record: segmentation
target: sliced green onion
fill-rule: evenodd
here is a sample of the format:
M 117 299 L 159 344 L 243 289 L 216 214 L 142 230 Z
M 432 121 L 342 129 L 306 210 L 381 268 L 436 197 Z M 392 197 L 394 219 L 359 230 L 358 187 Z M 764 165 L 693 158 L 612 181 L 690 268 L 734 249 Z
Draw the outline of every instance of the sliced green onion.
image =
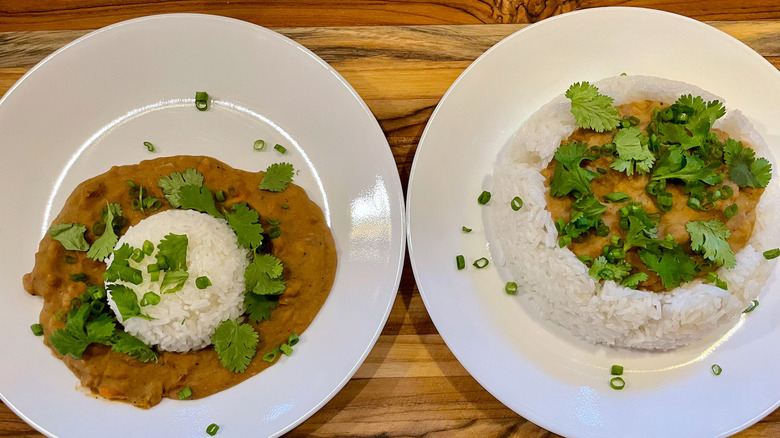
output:
M 93 309 L 95 313 L 101 313 L 104 309 L 106 305 L 103 301 L 91 301 L 89 305 Z
M 281 208 L 284 209 L 289 209 L 289 205 L 285 204 L 281 204 Z
M 145 240 L 142 246 L 142 251 L 147 255 L 152 255 L 152 254 L 154 250 L 154 245 L 151 241 L 147 240 Z
M 615 376 L 619 376 L 623 374 L 624 369 L 623 366 L 619 365 L 612 365 L 611 370 L 611 375 Z
M 523 202 L 522 200 L 519 196 L 515 196 L 510 203 L 512 210 L 517 211 L 523 206 Z
M 607 170 L 603 168 L 599 167 L 596 169 L 598 173 L 602 174 L 606 174 L 607 172 Z
M 763 255 L 766 260 L 770 260 L 776 258 L 780 255 L 780 248 L 775 248 L 763 252 Z
M 155 305 L 159 304 L 160 300 L 161 299 L 159 295 L 155 293 L 150 291 L 150 292 L 145 293 L 140 302 L 140 306 L 144 307 L 150 305 Z
M 155 282 L 159 280 L 160 272 L 159 270 L 157 271 L 150 272 L 150 281 Z
M 203 111 L 208 110 L 208 101 L 209 97 L 207 92 L 198 91 L 195 95 L 195 105 L 198 110 Z
M 281 236 L 282 232 L 281 228 L 278 226 L 274 226 L 269 229 L 269 239 L 273 239 L 277 238 Z
M 753 300 L 749 306 L 742 312 L 745 313 L 749 313 L 753 311 L 759 304 L 759 301 L 757 300 Z
M 478 203 L 482 205 L 488 204 L 487 203 L 491 198 L 491 193 L 487 191 L 483 191 L 479 196 L 478 199 Z
M 733 194 L 733 190 L 731 186 L 727 185 L 723 185 L 720 189 L 721 193 L 721 199 L 724 200 L 729 199 Z
M 578 255 L 577 257 L 580 261 L 589 266 L 594 262 L 594 259 L 584 254 L 580 254 L 582 255 Z
M 77 258 L 74 256 L 70 254 L 65 254 L 63 257 L 63 262 L 67 264 L 73 264 L 77 263 Z
M 600 148 L 597 146 L 591 146 L 589 149 L 589 153 L 593 160 L 597 160 L 601 155 Z
M 219 427 L 217 424 L 213 423 L 207 427 L 206 432 L 208 435 L 212 436 L 216 435 L 219 429 Z
M 189 398 L 192 394 L 191 387 L 187 386 L 178 392 L 178 398 L 182 400 Z
M 457 269 L 460 270 L 464 269 L 465 267 L 465 259 L 463 255 L 457 255 L 456 258 Z
M 264 140 L 260 139 L 259 139 L 255 141 L 253 146 L 254 150 L 261 151 L 262 151 L 265 149 L 266 145 Z
M 88 278 L 86 273 L 81 273 L 71 274 L 70 276 L 70 280 L 76 282 L 86 282 Z
M 726 218 L 730 219 L 738 214 L 738 208 L 737 204 L 731 204 L 724 210 L 724 214 Z
M 154 263 L 155 264 L 151 264 L 147 265 L 147 272 L 150 273 L 157 272 L 161 270 L 160 266 L 158 264 Z
M 272 218 L 268 218 L 267 220 L 269 224 L 273 226 L 280 225 L 281 222 L 277 219 Z
M 633 198 L 627 194 L 622 192 L 614 192 L 606 195 L 603 197 L 608 201 L 614 203 L 620 202 L 629 201 Z
M 218 202 L 224 202 L 226 199 L 226 195 L 224 191 L 220 190 L 216 192 L 215 197 Z
M 44 332 L 42 325 L 38 323 L 34 324 L 33 323 L 30 327 L 32 332 L 35 336 L 41 336 L 45 333 Z
M 558 244 L 560 248 L 566 247 L 572 243 L 572 239 L 571 236 L 565 235 L 559 239 L 559 240 Z
M 462 231 L 466 233 L 469 233 L 473 230 L 470 228 L 468 228 L 464 226 L 462 227 Z
M 279 347 L 276 348 L 270 351 L 263 356 L 263 360 L 267 362 L 273 362 L 276 358 L 279 353 Z
M 713 364 L 711 368 L 713 374 L 717 376 L 721 374 L 722 370 L 722 368 L 717 364 Z
M 279 346 L 280 351 L 284 354 L 284 355 L 289 356 L 291 355 L 293 350 L 292 349 L 288 344 L 284 343 Z
M 101 221 L 97 221 L 93 224 L 92 229 L 92 233 L 96 236 L 100 236 L 104 233 L 105 229 L 105 224 Z
M 620 377 L 615 377 L 610 380 L 610 387 L 613 389 L 618 390 L 622 390 L 625 386 L 625 381 Z
M 673 197 L 672 193 L 668 192 L 664 192 L 659 194 L 658 195 L 656 201 L 657 206 L 660 211 L 665 212 L 671 211 L 673 204 Z
M 616 145 L 613 143 L 607 143 L 600 147 L 600 153 L 603 155 L 613 155 L 616 151 Z
M 135 261 L 136 263 L 140 263 L 144 258 L 146 254 L 143 250 L 139 248 L 135 248 L 130 256 L 131 260 Z
M 276 144 L 274 147 L 275 151 L 276 150 L 282 154 L 286 154 L 287 150 L 286 148 L 279 144 Z
M 478 259 L 473 262 L 473 266 L 474 266 L 479 269 L 481 269 L 489 265 L 489 261 L 487 258 L 483 257 L 479 259 Z
M 506 294 L 510 295 L 514 295 L 517 293 L 518 287 L 516 282 L 507 282 L 505 286 L 505 290 Z
M 293 346 L 294 346 L 298 343 L 300 339 L 298 334 L 297 333 L 292 333 L 288 338 L 288 342 L 286 343 L 292 347 Z
M 146 141 L 142 143 L 147 149 L 149 152 L 153 152 L 155 151 L 155 147 L 154 146 L 151 142 Z
M 208 277 L 204 276 L 203 276 L 196 278 L 196 287 L 201 290 L 206 288 L 212 285 Z

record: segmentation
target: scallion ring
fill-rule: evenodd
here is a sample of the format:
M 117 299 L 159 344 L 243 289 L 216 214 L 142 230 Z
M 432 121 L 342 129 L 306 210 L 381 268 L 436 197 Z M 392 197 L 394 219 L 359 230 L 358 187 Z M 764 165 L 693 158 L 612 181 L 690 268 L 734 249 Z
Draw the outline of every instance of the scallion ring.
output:
M 473 229 L 463 226 L 462 229 L 462 231 L 466 233 L 470 233 L 472 230 Z
M 780 248 L 775 248 L 763 252 L 763 255 L 766 260 L 770 260 L 776 258 L 780 255 Z
M 479 196 L 478 199 L 478 203 L 482 205 L 484 205 L 488 203 L 491 198 L 491 193 L 487 191 L 483 191 Z
M 212 285 L 212 284 L 207 276 L 201 276 L 196 278 L 196 286 L 197 288 L 202 290 L 207 288 Z
M 732 218 L 738 214 L 738 205 L 736 204 L 732 204 L 725 208 L 724 210 L 724 216 L 728 219 Z
M 722 368 L 717 364 L 713 364 L 711 368 L 713 374 L 717 376 L 721 374 L 722 370 Z
M 463 255 L 457 255 L 456 257 L 456 261 L 457 269 L 459 270 L 463 270 L 465 267 L 465 259 Z
M 208 103 L 209 97 L 207 92 L 199 91 L 195 95 L 195 105 L 198 110 L 202 111 L 206 111 L 208 108 Z
M 282 154 L 286 154 L 287 150 L 286 148 L 279 144 L 276 144 L 274 147 L 275 150 Z
M 623 378 L 619 377 L 615 377 L 610 380 L 610 387 L 613 389 L 618 390 L 622 390 L 625 386 L 625 382 Z
M 215 436 L 219 429 L 219 427 L 217 424 L 213 423 L 209 425 L 206 430 L 206 433 L 211 436 Z
M 264 140 L 260 139 L 259 139 L 255 141 L 253 146 L 254 150 L 261 151 L 262 151 L 265 149 L 266 145 Z
M 743 312 L 744 313 L 749 313 L 753 311 L 759 305 L 759 301 L 754 299 L 750 304 Z
M 142 143 L 147 149 L 149 152 L 153 152 L 155 151 L 155 147 L 154 146 L 151 142 L 146 141 Z
M 521 198 L 519 196 L 515 196 L 510 203 L 512 210 L 517 211 L 523 206 L 523 202 Z
M 473 262 L 473 266 L 474 266 L 478 269 L 486 268 L 485 267 L 489 265 L 489 261 L 487 258 L 483 257 L 479 259 L 478 259 Z
M 30 327 L 32 332 L 35 336 L 41 336 L 45 333 L 44 332 L 42 325 L 38 323 L 34 324 L 33 323 Z
M 514 295 L 517 293 L 518 287 L 517 283 L 515 282 L 507 282 L 505 286 L 505 293 L 509 295 Z
M 615 376 L 619 376 L 623 374 L 624 369 L 623 366 L 619 365 L 612 365 L 611 370 L 611 375 Z

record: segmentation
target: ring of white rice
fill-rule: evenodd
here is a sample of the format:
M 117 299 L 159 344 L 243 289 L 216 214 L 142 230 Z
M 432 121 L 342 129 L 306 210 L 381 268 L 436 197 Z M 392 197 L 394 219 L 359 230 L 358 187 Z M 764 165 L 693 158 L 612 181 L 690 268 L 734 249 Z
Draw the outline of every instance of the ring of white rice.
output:
M 159 304 L 141 307 L 142 313 L 154 319 L 150 320 L 134 316 L 123 321 L 109 291 L 109 305 L 127 332 L 135 336 L 148 345 L 156 345 L 162 350 L 181 352 L 203 348 L 211 343 L 211 336 L 222 321 L 239 317 L 244 311 L 243 297 L 245 292 L 244 271 L 248 265 L 247 250 L 238 244 L 236 234 L 225 220 L 191 210 L 168 210 L 148 217 L 129 229 L 118 241 L 116 249 L 126 243 L 135 248 L 141 248 L 146 240 L 153 242 L 156 248 L 151 256 L 147 256 L 139 263 L 131 262 L 131 266 L 143 272 L 143 282 L 138 285 L 116 281 L 132 289 L 140 302 L 145 293 L 151 291 L 161 297 Z M 189 277 L 181 290 L 173 293 L 160 294 L 160 282 L 151 282 L 146 266 L 156 262 L 157 246 L 162 239 L 170 233 L 189 236 L 186 259 Z M 206 275 L 212 285 L 202 290 L 196 287 L 195 279 Z M 113 260 L 113 256 L 106 261 L 109 266 Z
M 546 210 L 545 179 L 540 172 L 549 164 L 558 146 L 577 128 L 569 100 L 561 94 L 531 116 L 501 153 L 494 169 L 491 207 L 488 217 L 500 247 L 498 262 L 507 266 L 521 290 L 535 302 L 544 316 L 590 342 L 614 346 L 650 349 L 671 349 L 699 339 L 718 327 L 735 320 L 759 293 L 774 268 L 774 261 L 764 260 L 763 251 L 780 246 L 780 234 L 771 230 L 771 220 L 780 210 L 777 166 L 767 145 L 746 117 L 737 110 L 727 108 L 727 115 L 716 122 L 715 127 L 728 132 L 731 138 L 749 143 L 758 155 L 772 161 L 773 177 L 756 208 L 757 217 L 752 235 L 746 245 L 736 255 L 737 265 L 732 269 L 721 268 L 716 274 L 728 283 L 728 292 L 698 279 L 666 293 L 632 290 L 613 281 L 597 282 L 588 273 L 588 268 L 567 248 L 558 248 L 558 235 L 550 212 Z M 642 100 L 654 100 L 672 103 L 684 94 L 700 95 L 706 100 L 723 100 L 695 86 L 676 81 L 645 76 L 620 76 L 594 83 L 602 93 L 612 97 L 616 106 Z M 521 196 L 525 205 L 517 212 L 507 207 L 515 196 Z

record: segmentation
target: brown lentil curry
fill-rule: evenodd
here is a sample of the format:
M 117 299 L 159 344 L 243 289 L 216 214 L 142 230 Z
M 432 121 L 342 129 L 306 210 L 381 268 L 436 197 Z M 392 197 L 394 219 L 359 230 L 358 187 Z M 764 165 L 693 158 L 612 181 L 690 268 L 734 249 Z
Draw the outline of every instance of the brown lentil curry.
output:
M 263 354 L 286 342 L 290 334 L 304 332 L 326 300 L 334 280 L 337 262 L 334 240 L 320 208 L 308 198 L 303 189 L 291 183 L 285 191 L 277 193 L 258 190 L 264 172 L 255 173 L 234 169 L 210 157 L 178 156 L 144 161 L 137 165 L 114 167 L 106 173 L 85 181 L 76 188 L 53 223 L 76 223 L 91 224 L 101 220 L 101 211 L 107 201 L 121 204 L 128 227 L 147 217 L 139 211 L 131 208 L 126 180 L 131 180 L 149 190 L 149 195 L 165 199 L 156 183 L 160 177 L 193 168 L 203 174 L 206 184 L 214 190 L 234 189 L 233 195 L 224 202 L 225 207 L 238 202 L 246 202 L 260 214 L 261 220 L 271 217 L 280 220 L 283 233 L 272 241 L 271 253 L 283 262 L 286 288 L 269 320 L 253 325 L 260 338 L 257 353 L 245 372 L 236 374 L 223 367 L 212 346 L 196 351 L 183 353 L 161 352 L 157 361 L 143 363 L 125 354 L 113 352 L 108 346 L 92 343 L 79 361 L 70 355 L 62 356 L 52 347 L 53 354 L 61 358 L 87 389 L 108 399 L 125 401 L 142 408 L 148 408 L 160 402 L 162 397 L 177 398 L 180 390 L 190 386 L 193 398 L 201 398 L 233 386 L 273 365 L 263 360 Z M 23 280 L 25 290 L 44 299 L 40 322 L 44 329 L 44 342 L 51 347 L 49 335 L 66 324 L 57 318 L 58 313 L 69 311 L 72 300 L 86 291 L 87 283 L 71 281 L 70 275 L 84 272 L 92 284 L 102 284 L 106 264 L 87 258 L 84 251 L 66 251 L 64 247 L 47 235 L 41 242 L 35 260 L 35 267 Z M 97 238 L 88 227 L 85 237 L 90 243 Z M 76 259 L 75 263 L 66 263 L 62 260 L 66 254 Z M 164 201 L 158 212 L 171 208 Z

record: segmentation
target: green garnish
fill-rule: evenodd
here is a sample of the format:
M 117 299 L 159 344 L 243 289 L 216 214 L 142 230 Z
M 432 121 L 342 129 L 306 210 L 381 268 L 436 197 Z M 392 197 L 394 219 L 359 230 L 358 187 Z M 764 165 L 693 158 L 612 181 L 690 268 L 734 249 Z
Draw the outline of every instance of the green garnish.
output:
M 518 196 L 517 196 L 512 199 L 510 205 L 513 211 L 518 211 L 522 208 L 523 204 L 523 203 L 522 199 Z
M 155 147 L 154 146 L 151 142 L 146 141 L 142 143 L 147 149 L 149 152 L 153 152 L 155 151 Z
M 259 139 L 255 141 L 253 146 L 254 150 L 261 151 L 262 151 L 265 149 L 266 145 L 264 140 L 260 139 Z
M 514 295 L 517 293 L 518 287 L 517 283 L 515 282 L 507 282 L 505 286 L 505 293 L 509 295 Z
M 186 281 L 189 277 L 189 272 L 182 270 L 169 270 L 164 273 L 160 287 L 160 292 L 164 294 L 173 293 L 177 292 L 183 288 Z
M 614 129 L 620 124 L 620 118 L 617 110 L 613 105 L 613 100 L 610 96 L 603 95 L 598 92 L 598 88 L 586 82 L 572 84 L 564 95 L 571 100 L 571 111 L 578 125 L 583 128 L 591 129 L 597 132 L 602 132 Z
M 469 233 L 473 230 L 470 228 L 468 228 L 464 226 L 462 227 L 462 231 L 466 233 Z
M 280 192 L 286 189 L 288 184 L 292 182 L 294 171 L 293 165 L 288 163 L 275 163 L 268 167 L 258 187 L 262 190 L 265 190 L 273 192 Z
M 728 290 L 728 286 L 726 282 L 719 277 L 715 272 L 708 272 L 706 277 L 707 281 L 724 290 Z
M 142 246 L 142 249 L 143 253 L 149 256 L 154 252 L 154 248 L 155 248 L 154 244 L 150 241 L 149 240 L 145 240 Z
M 199 91 L 195 93 L 195 104 L 196 108 L 200 111 L 205 111 L 208 109 L 209 97 L 207 92 Z
M 179 189 L 179 199 L 181 204 L 181 208 L 186 209 L 190 209 L 206 213 L 218 218 L 222 218 L 223 216 L 216 207 L 214 196 L 210 189 L 204 185 L 199 187 L 192 185 L 185 185 Z
M 106 225 L 104 233 L 92 244 L 87 253 L 88 257 L 96 261 L 102 261 L 111 254 L 118 240 L 118 236 L 114 228 L 116 226 L 115 222 L 120 218 L 123 223 L 122 210 L 120 204 L 107 204 L 103 211 L 103 223 Z
M 474 266 L 478 269 L 486 268 L 485 267 L 489 265 L 489 261 L 487 258 L 483 257 L 479 259 L 478 259 L 473 262 L 473 266 Z
M 48 233 L 53 239 L 60 242 L 66 250 L 88 251 L 89 245 L 84 237 L 86 226 L 78 223 L 69 223 L 67 224 L 60 224 L 51 226 Z
M 724 151 L 724 160 L 728 167 L 729 178 L 740 187 L 744 187 L 761 188 L 766 187 L 771 178 L 771 164 L 766 158 L 760 158 L 756 159 L 754 150 L 743 146 L 741 142 L 728 139 L 725 144 Z
M 252 293 L 244 293 L 244 302 L 249 320 L 255 323 L 270 319 L 271 311 L 277 307 L 278 303 L 278 295 L 260 295 Z
M 286 287 L 285 279 L 282 277 L 283 267 L 282 262 L 277 258 L 269 254 L 257 254 L 247 268 L 244 274 L 245 283 L 248 291 L 255 294 L 264 295 L 279 295 L 283 293 Z
M 244 372 L 252 359 L 256 353 L 256 348 L 259 342 L 257 332 L 248 324 L 240 324 L 233 320 L 226 320 L 219 325 L 212 336 L 211 340 L 221 362 L 224 367 L 233 372 Z
M 120 280 L 135 284 L 140 284 L 143 280 L 141 271 L 130 266 L 129 262 L 134 250 L 129 244 L 125 243 L 119 248 L 113 251 L 114 258 L 111 264 L 102 275 L 105 281 L 113 282 Z
M 79 273 L 71 274 L 70 277 L 69 277 L 71 281 L 76 282 L 86 282 L 88 279 L 87 274 L 82 272 L 83 273 Z
M 35 336 L 41 336 L 45 333 L 44 332 L 42 325 L 38 323 L 34 324 L 33 323 L 30 327 L 32 332 Z
M 780 248 L 775 248 L 763 252 L 763 255 L 766 260 L 770 260 L 776 258 L 780 255 Z
M 629 195 L 622 192 L 614 192 L 608 194 L 604 196 L 605 200 L 612 203 L 617 203 L 626 201 L 630 201 L 632 199 Z
M 465 259 L 463 255 L 457 255 L 456 258 L 456 265 L 458 270 L 461 270 L 465 268 Z
M 280 237 L 282 233 L 281 228 L 278 226 L 274 226 L 269 229 L 268 236 L 270 239 L 274 239 Z
M 550 195 L 558 197 L 565 196 L 574 191 L 576 198 L 591 193 L 590 185 L 590 181 L 598 176 L 597 173 L 581 167 L 581 161 L 591 159 L 587 154 L 587 144 L 576 142 L 571 142 L 562 145 L 557 149 L 554 156 L 557 161 L 554 175 L 550 185 Z
M 207 427 L 206 432 L 208 435 L 212 436 L 216 435 L 219 429 L 219 427 L 217 424 L 213 423 Z
M 732 218 L 738 214 L 738 205 L 736 204 L 732 204 L 730 205 L 724 209 L 724 216 L 728 219 Z
M 67 314 L 67 320 L 65 328 L 56 330 L 50 335 L 50 342 L 60 354 L 64 355 L 69 354 L 77 359 L 81 359 L 83 353 L 86 349 L 88 345 L 94 342 L 104 344 L 109 344 L 114 333 L 115 329 L 115 321 L 107 315 L 103 313 L 97 315 L 90 320 L 88 320 L 92 314 L 90 305 L 82 304 L 80 307 L 71 309 Z
M 196 287 L 199 289 L 205 289 L 212 285 L 208 277 L 204 276 L 203 276 L 196 278 Z
M 754 299 L 751 303 L 743 312 L 744 313 L 749 313 L 753 311 L 759 304 L 759 301 Z
M 180 199 L 180 190 L 186 186 L 202 187 L 204 180 L 203 175 L 195 169 L 189 168 L 182 173 L 174 172 L 168 176 L 164 176 L 158 179 L 158 185 L 162 190 L 165 197 L 173 208 L 182 207 Z
M 159 304 L 161 297 L 157 294 L 153 292 L 149 291 L 150 292 L 145 293 L 142 298 L 140 302 L 140 306 L 143 307 L 151 305 L 155 305 Z
M 159 252 L 156 254 L 157 266 L 166 266 L 166 270 L 172 271 L 179 270 L 187 271 L 186 255 L 187 256 L 188 239 L 187 235 L 180 235 L 169 233 L 160 242 L 157 246 Z
M 286 148 L 279 144 L 276 144 L 274 147 L 275 150 L 282 154 L 286 154 L 287 151 Z
M 160 200 L 154 197 L 150 196 L 145 188 L 136 184 L 130 180 L 125 181 L 129 188 L 129 195 L 131 199 L 131 206 L 133 210 L 139 210 L 142 214 L 146 214 L 146 209 L 150 209 L 152 212 L 158 210 L 162 205 Z
M 691 281 L 696 274 L 696 265 L 685 252 L 681 245 L 674 243 L 671 248 L 658 247 L 657 251 L 643 250 L 639 250 L 640 259 L 646 264 L 647 268 L 655 272 L 661 277 L 664 287 L 668 289 L 672 289 L 679 286 L 682 281 Z
M 612 365 L 611 370 L 611 375 L 618 376 L 622 375 L 624 370 L 623 366 L 619 365 Z
M 594 260 L 592 265 L 589 270 L 589 274 L 593 277 L 599 279 L 619 281 L 630 273 L 631 267 L 625 260 L 620 260 L 615 263 L 610 263 L 605 256 L 599 256 Z
M 192 392 L 190 387 L 188 385 L 178 392 L 178 397 L 181 401 L 182 400 L 186 399 L 192 396 Z
M 712 373 L 717 376 L 721 374 L 722 370 L 722 368 L 717 364 L 713 364 L 711 367 Z
M 483 191 L 479 196 L 478 198 L 478 202 L 480 205 L 484 205 L 488 203 L 491 198 L 491 193 L 487 191 Z
M 620 285 L 628 287 L 632 289 L 636 289 L 640 283 L 648 279 L 648 275 L 642 271 L 638 273 L 631 274 L 620 281 Z
M 279 353 L 280 349 L 281 348 L 277 347 L 272 350 L 268 352 L 264 355 L 262 359 L 267 362 L 272 362 L 275 360 Z
M 619 377 L 615 377 L 610 380 L 610 387 L 613 389 L 618 390 L 622 390 L 625 386 L 625 382 L 623 378 Z
M 141 309 L 136 294 L 132 289 L 120 284 L 113 284 L 107 287 L 111 292 L 111 296 L 119 311 L 123 321 L 133 317 L 138 317 L 149 320 L 154 320 L 147 315 L 142 314 Z
M 646 139 L 638 128 L 633 127 L 623 128 L 618 130 L 614 137 L 614 141 L 618 155 L 609 166 L 613 169 L 621 172 L 625 172 L 627 176 L 631 176 L 635 172 L 644 174 L 649 172 L 655 161 L 655 155 L 649 150 Z
M 727 268 L 733 268 L 736 264 L 736 258 L 727 241 L 731 234 L 728 228 L 723 223 L 718 220 L 705 221 L 698 220 L 686 223 L 686 228 L 691 237 L 691 247 L 693 251 L 703 254 L 705 258 L 716 262 L 719 266 L 723 266 Z

